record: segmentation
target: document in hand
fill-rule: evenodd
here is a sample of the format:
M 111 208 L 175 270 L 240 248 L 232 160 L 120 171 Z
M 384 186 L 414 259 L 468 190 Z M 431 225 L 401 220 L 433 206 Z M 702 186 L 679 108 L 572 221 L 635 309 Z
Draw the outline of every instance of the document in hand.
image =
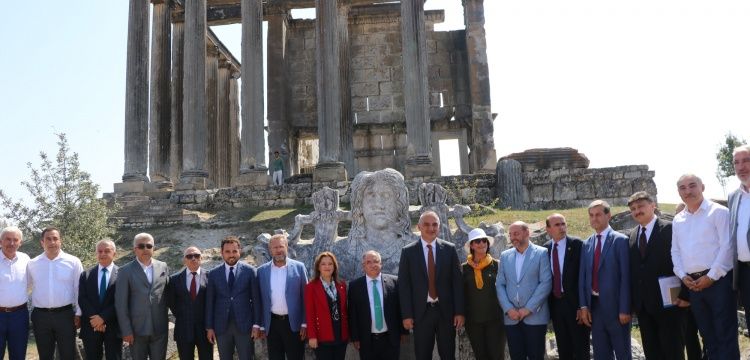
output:
M 666 308 L 674 306 L 674 301 L 676 301 L 681 290 L 681 283 L 680 279 L 676 276 L 665 276 L 658 279 L 664 308 Z

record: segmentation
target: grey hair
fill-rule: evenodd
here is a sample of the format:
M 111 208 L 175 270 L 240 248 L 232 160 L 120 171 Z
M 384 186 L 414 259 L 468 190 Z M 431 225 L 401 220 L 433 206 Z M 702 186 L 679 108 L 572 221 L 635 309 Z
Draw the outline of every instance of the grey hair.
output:
M 134 248 L 137 244 L 138 240 L 145 239 L 151 240 L 149 241 L 153 243 L 155 242 L 153 237 L 151 234 L 147 233 L 143 232 L 145 233 L 140 233 L 134 236 L 133 244 Z
M 372 255 L 376 257 L 379 261 L 382 261 L 382 258 L 380 253 L 374 250 L 369 250 L 364 253 L 362 257 L 363 263 L 368 255 Z
M 692 173 L 686 173 L 679 177 L 679 178 L 676 184 L 677 184 L 678 188 L 680 183 L 681 182 L 686 179 L 691 178 L 692 178 L 696 179 L 698 183 L 702 185 L 703 184 L 702 179 L 698 176 Z
M 101 245 L 105 245 L 112 248 L 115 253 L 117 249 L 115 244 L 112 240 L 108 239 L 102 239 L 97 242 L 95 248 L 97 248 Z
M 275 239 L 281 239 L 286 246 L 288 246 L 288 238 L 286 234 L 274 234 L 269 240 L 269 244 L 270 246 L 270 242 Z
M 733 151 L 733 156 L 734 156 L 738 153 L 742 152 L 746 152 L 750 153 L 750 145 L 746 145 L 743 145 L 735 147 Z
M 10 226 L 3 228 L 1 232 L 0 233 L 0 239 L 1 239 L 8 233 L 13 233 L 17 235 L 18 235 L 20 240 L 23 240 L 23 234 L 21 230 L 18 227 L 14 226 Z

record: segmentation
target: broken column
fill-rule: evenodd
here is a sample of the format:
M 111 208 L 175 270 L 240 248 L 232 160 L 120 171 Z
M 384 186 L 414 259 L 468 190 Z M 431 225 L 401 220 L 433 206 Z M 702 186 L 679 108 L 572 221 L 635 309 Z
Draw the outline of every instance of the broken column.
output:
M 149 171 L 150 179 L 153 184 L 153 190 L 162 189 L 172 189 L 172 184 L 170 176 L 171 109 L 170 72 L 171 22 L 169 5 L 163 0 L 152 0 L 153 5 L 151 51 L 151 67 L 149 137 Z
M 217 118 L 217 99 L 218 64 L 219 50 L 215 44 L 208 42 L 206 50 L 207 51 L 206 66 L 206 91 L 205 95 L 207 132 L 207 140 L 208 142 L 206 158 L 206 169 L 208 173 L 209 187 L 215 188 L 217 183 L 218 163 L 218 144 L 217 133 L 218 129 Z

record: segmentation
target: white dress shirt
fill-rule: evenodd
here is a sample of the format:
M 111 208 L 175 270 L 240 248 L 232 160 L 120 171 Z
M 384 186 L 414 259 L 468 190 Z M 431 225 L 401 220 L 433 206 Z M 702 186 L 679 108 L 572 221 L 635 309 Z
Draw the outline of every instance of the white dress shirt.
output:
M 557 242 L 553 240 L 550 252 L 550 268 L 553 275 L 554 280 L 554 257 L 553 259 L 555 244 L 557 244 L 557 248 L 559 265 L 561 283 L 560 286 L 563 293 L 564 289 L 562 284 L 564 264 L 565 252 L 566 254 L 567 237 L 565 237 Z
M 385 317 L 384 294 L 382 278 L 382 274 L 378 274 L 377 278 L 371 278 L 368 276 L 364 276 L 367 283 L 366 286 L 368 292 L 369 304 L 371 319 L 371 333 L 383 333 L 388 331 L 387 323 L 386 322 Z M 376 329 L 375 322 L 375 312 L 373 292 L 373 280 L 377 280 L 377 285 L 380 296 L 380 303 L 382 311 L 383 319 L 383 327 L 380 329 Z
M 737 210 L 737 224 L 730 224 L 733 226 L 737 225 L 736 235 L 738 258 L 739 261 L 746 262 L 750 262 L 750 250 L 748 247 L 748 240 L 747 236 L 748 232 L 748 228 L 750 225 L 750 194 L 742 186 L 740 192 L 739 206 Z
M 27 268 L 30 258 L 27 254 L 17 251 L 13 259 L 8 259 L 4 253 L 0 252 L 0 307 L 14 307 L 22 305 L 28 301 L 28 289 Z
M 136 258 L 136 260 L 141 267 L 145 274 L 147 278 L 148 283 L 151 284 L 153 283 L 153 261 L 147 266 L 142 263 Z
M 270 273 L 271 301 L 271 308 L 270 306 L 271 313 L 278 315 L 287 315 L 289 312 L 285 297 L 286 289 L 287 265 L 279 267 L 272 264 Z
M 189 292 L 192 281 L 193 277 L 192 271 L 188 268 L 185 269 L 186 275 L 186 286 L 188 290 Z M 200 279 L 202 268 L 199 267 L 195 272 L 196 272 L 195 278 L 196 282 L 196 294 L 198 294 L 200 290 Z
M 32 288 L 32 293 L 31 298 L 33 307 L 44 308 L 57 308 L 72 305 L 75 310 L 75 314 L 80 316 L 81 312 L 77 302 L 79 282 L 79 277 L 83 270 L 82 264 L 79 259 L 66 253 L 61 250 L 57 257 L 51 260 L 43 253 L 31 260 L 28 265 L 28 272 L 29 278 Z
M 657 218 L 656 214 L 654 216 L 651 220 L 646 226 L 646 239 L 647 245 L 650 240 L 649 240 L 654 229 Z M 639 245 L 640 237 L 640 236 L 643 231 L 643 226 L 639 224 L 637 238 L 637 242 Z
M 114 267 L 114 263 L 110 263 L 110 265 L 106 267 L 107 271 L 105 282 L 107 285 L 107 289 L 109 286 L 109 280 L 111 279 L 112 273 Z M 98 265 L 97 282 L 97 289 L 99 289 L 99 285 L 101 284 L 103 274 L 101 269 L 105 268 L 100 264 Z
M 427 273 L 428 271 L 428 254 L 429 254 L 427 246 L 429 244 L 425 240 L 420 238 L 421 245 L 422 245 L 425 262 L 426 268 Z M 430 244 L 432 248 L 433 258 L 435 262 L 436 270 L 437 274 L 437 249 L 436 245 L 437 243 L 437 239 L 434 239 Z M 428 293 L 427 298 L 427 302 L 434 302 L 439 300 L 436 298 L 432 299 Z
M 523 265 L 525 261 L 525 253 L 531 245 L 529 244 L 527 248 L 522 252 L 521 252 L 516 249 L 515 258 L 515 263 L 516 277 L 517 277 L 516 281 L 520 281 L 520 277 L 521 279 Z
M 671 253 L 674 266 L 674 273 L 681 279 L 690 273 L 695 273 L 710 269 L 708 276 L 714 280 L 718 280 L 733 268 L 733 249 L 730 240 L 729 213 L 727 208 L 705 199 L 695 213 L 690 213 L 687 208 L 676 215 L 673 220 L 673 229 Z

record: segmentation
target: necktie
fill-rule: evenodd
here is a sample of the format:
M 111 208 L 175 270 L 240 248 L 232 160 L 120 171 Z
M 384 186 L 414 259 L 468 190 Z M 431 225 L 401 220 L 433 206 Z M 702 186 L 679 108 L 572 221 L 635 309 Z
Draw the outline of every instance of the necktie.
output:
M 597 293 L 599 292 L 598 276 L 599 264 L 601 253 L 601 246 L 602 248 L 601 239 L 601 235 L 597 233 L 596 237 L 597 241 L 594 256 L 592 276 L 592 290 Z
M 646 254 L 647 239 L 646 234 L 646 229 L 645 227 L 641 227 L 642 231 L 639 238 L 639 246 L 641 258 L 645 258 Z
M 197 296 L 197 292 L 196 279 L 197 272 L 192 272 L 192 278 L 190 286 L 190 294 L 191 300 L 195 300 Z
M 381 330 L 383 327 L 383 312 L 382 307 L 381 298 L 377 284 L 378 280 L 372 280 L 372 288 L 373 300 L 374 304 L 373 304 L 375 320 L 375 326 L 376 330 Z
M 234 266 L 230 267 L 230 270 L 228 278 L 228 285 L 230 289 L 230 291 L 233 287 L 235 280 L 235 275 L 233 269 L 235 268 L 233 267 Z
M 428 244 L 427 246 L 428 250 L 428 262 L 427 266 L 428 270 L 428 293 L 429 297 L 433 299 L 437 299 L 438 295 L 435 281 L 436 273 L 435 262 L 433 254 L 432 245 Z
M 107 268 L 102 268 L 101 273 L 102 271 L 101 282 L 100 280 L 99 291 L 99 295 L 100 303 L 103 303 L 106 294 L 107 284 L 107 272 L 108 272 Z
M 552 255 L 553 259 L 553 293 L 556 298 L 561 298 L 562 294 L 561 283 L 561 274 L 557 248 L 558 244 L 554 242 Z

